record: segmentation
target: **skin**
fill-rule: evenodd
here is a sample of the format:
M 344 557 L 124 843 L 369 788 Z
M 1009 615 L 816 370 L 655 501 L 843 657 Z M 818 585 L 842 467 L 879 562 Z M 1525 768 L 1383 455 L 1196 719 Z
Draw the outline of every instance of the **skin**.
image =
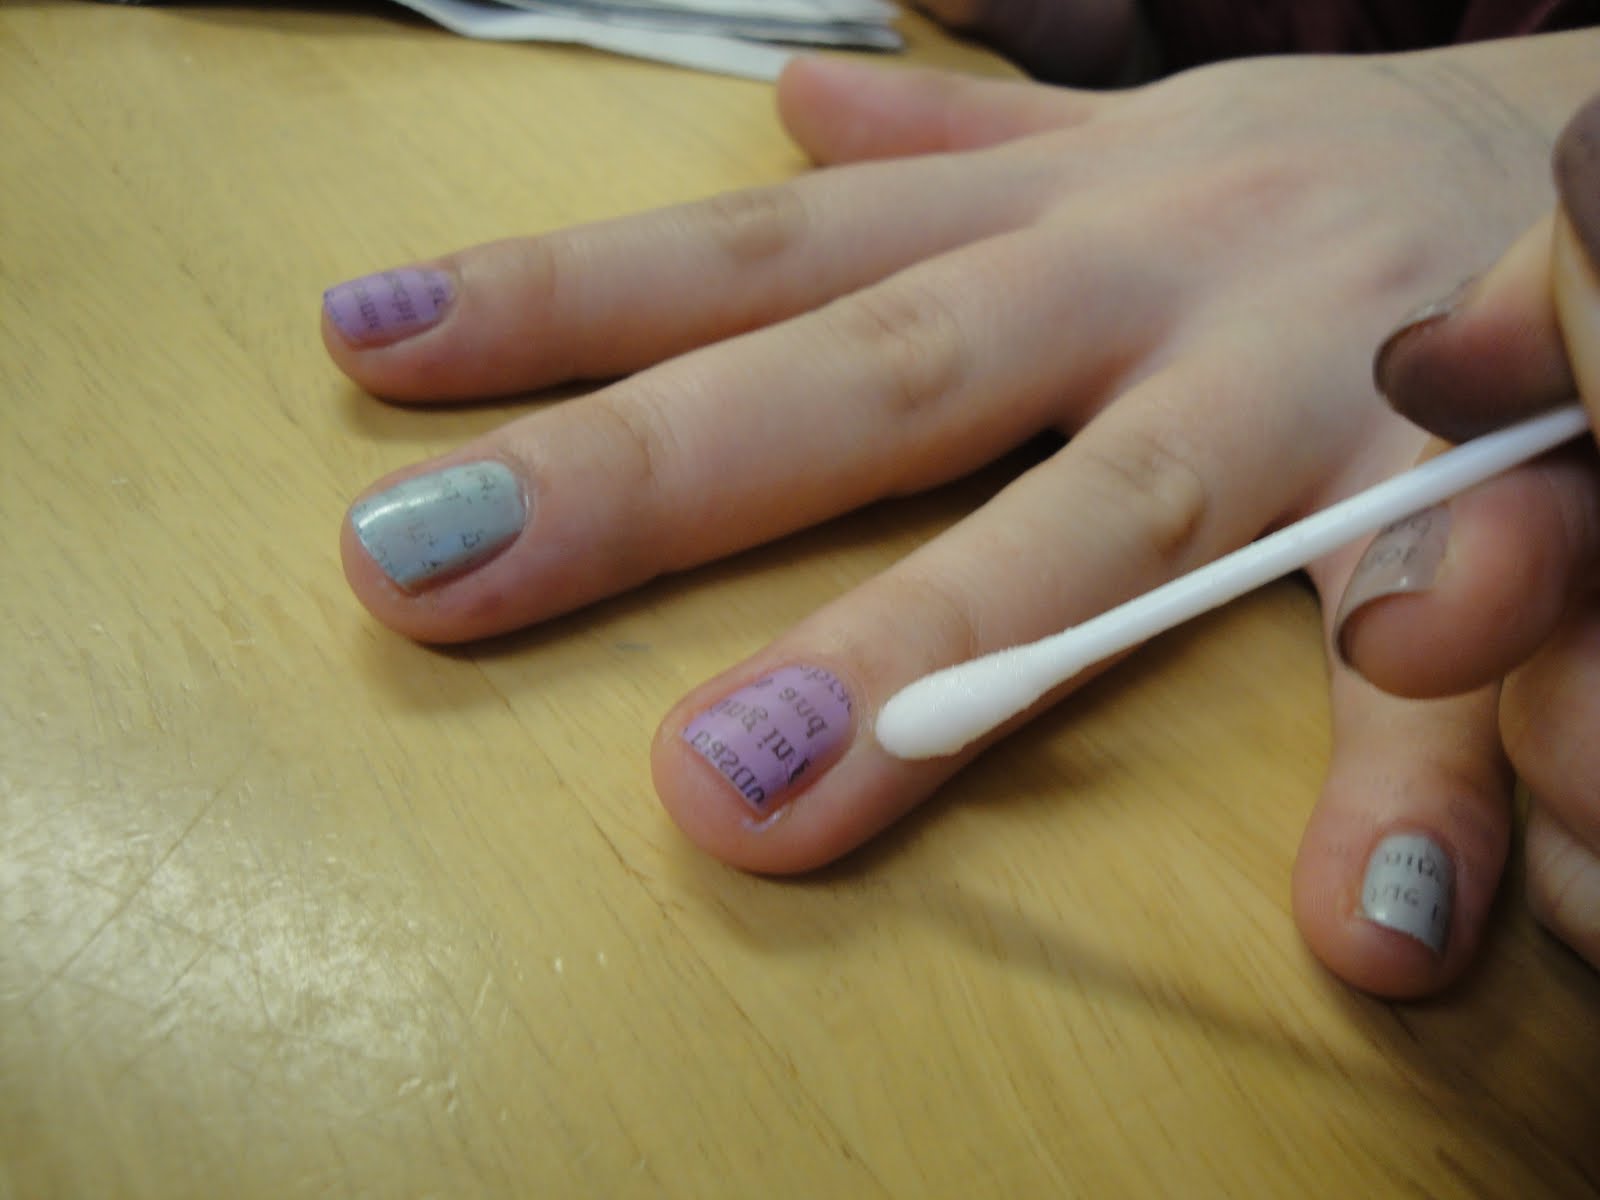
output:
M 422 641 L 461 641 L 520 627 L 885 497 L 912 493 L 969 472 L 1043 430 L 1076 436 L 960 524 L 687 695 L 663 720 L 651 762 L 660 799 L 692 840 L 720 859 L 758 872 L 803 872 L 844 854 L 917 806 L 984 747 L 934 762 L 898 762 L 870 737 L 877 706 L 919 674 L 1075 622 L 1412 464 L 1427 439 L 1383 404 L 1371 381 L 1371 352 L 1410 309 L 1447 292 L 1549 206 L 1547 148 L 1589 78 L 1596 41 L 1582 34 L 1387 59 L 1258 60 L 1206 69 L 1133 91 L 1103 95 L 816 60 L 797 61 L 778 83 L 778 107 L 792 136 L 824 170 L 757 192 L 443 257 L 458 295 L 440 324 L 388 347 L 354 347 L 325 319 L 328 353 L 361 387 L 396 401 L 467 399 L 539 388 L 567 378 L 624 378 L 580 400 L 539 410 L 440 460 L 399 471 L 372 489 L 447 463 L 496 458 L 521 475 L 538 515 L 516 543 L 481 568 L 414 595 L 394 587 L 344 526 L 344 566 L 357 596 L 386 625 Z M 1412 997 L 1445 987 L 1471 960 L 1503 866 L 1510 829 L 1510 770 L 1498 743 L 1493 686 L 1427 705 L 1385 694 L 1334 659 L 1330 673 L 1335 736 L 1329 774 L 1294 871 L 1295 919 L 1312 950 L 1342 979 L 1377 993 Z M 696 713 L 764 672 L 791 662 L 830 668 L 854 696 L 856 732 L 836 762 L 810 775 L 778 820 L 755 827 L 740 799 L 678 736 Z M 1426 830 L 1456 861 L 1456 912 L 1444 954 L 1361 918 L 1358 898 L 1367 855 L 1393 830 Z M 1359 548 L 1310 570 L 1331 622 Z
M 1380 598 L 1349 613 L 1340 637 L 1347 658 L 1369 678 L 1393 694 L 1418 697 L 1450 695 L 1505 675 L 1498 719 L 1504 746 L 1533 798 L 1526 835 L 1528 898 L 1535 916 L 1591 963 L 1600 965 L 1600 764 L 1592 733 L 1600 719 L 1600 613 L 1596 606 L 1596 566 L 1600 561 L 1600 456 L 1586 443 L 1504 476 L 1451 502 L 1449 547 L 1432 586 L 1414 594 Z M 1562 185 L 1563 208 L 1531 229 L 1448 312 L 1395 337 L 1380 360 L 1378 375 L 1397 409 L 1434 431 L 1458 439 L 1579 397 L 1594 421 L 1600 414 L 1600 194 L 1593 171 L 1570 168 L 1573 144 L 1600 145 L 1600 96 L 1577 115 L 1558 145 L 1556 177 Z

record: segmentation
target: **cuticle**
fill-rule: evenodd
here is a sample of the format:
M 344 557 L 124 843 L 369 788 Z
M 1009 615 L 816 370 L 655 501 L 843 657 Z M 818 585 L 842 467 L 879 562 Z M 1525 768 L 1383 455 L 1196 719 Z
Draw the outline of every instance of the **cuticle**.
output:
M 788 811 L 790 806 L 787 802 L 778 805 L 772 812 L 759 816 L 744 815 L 739 823 L 749 832 L 757 834 L 765 833 L 780 821 Z

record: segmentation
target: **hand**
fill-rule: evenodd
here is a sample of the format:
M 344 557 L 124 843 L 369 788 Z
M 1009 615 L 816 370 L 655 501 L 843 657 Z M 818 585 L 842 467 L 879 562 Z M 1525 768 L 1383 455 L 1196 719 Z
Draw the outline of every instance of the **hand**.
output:
M 958 526 L 685 697 L 663 723 L 652 756 L 660 798 L 693 840 L 727 862 L 771 873 L 809 869 L 846 852 L 912 809 L 982 748 L 939 762 L 898 762 L 872 740 L 875 709 L 917 675 L 1075 622 L 1413 463 L 1425 439 L 1381 403 L 1370 380 L 1370 350 L 1401 314 L 1491 256 L 1550 202 L 1542 170 L 1550 139 L 1574 101 L 1555 81 L 1589 75 L 1594 41 L 1572 35 L 1391 59 L 1260 60 L 1198 71 L 1134 92 L 1101 96 L 812 60 L 795 63 L 780 82 L 778 103 L 791 134 L 826 169 L 776 187 L 535 239 L 482 247 L 331 291 L 323 331 L 331 355 L 363 387 L 398 400 L 472 399 L 582 378 L 630 377 L 383 480 L 351 512 L 342 545 L 352 587 L 380 620 L 416 639 L 454 642 L 516 628 L 873 502 L 947 482 L 1047 429 L 1072 439 Z M 1333 763 L 1295 870 L 1296 919 L 1316 954 L 1355 985 L 1398 996 L 1438 989 L 1473 955 L 1506 854 L 1511 777 L 1497 743 L 1492 689 L 1427 706 L 1391 697 L 1336 666 Z M 1321 562 L 1310 572 L 1330 616 L 1357 554 Z M 1407 864 L 1421 861 L 1432 913 L 1386 899 Z M 1533 78 L 1525 96 L 1492 81 Z
M 1593 735 L 1600 717 L 1600 615 L 1595 602 L 1596 565 L 1600 563 L 1600 463 L 1593 445 L 1585 443 L 1498 479 L 1377 539 L 1353 579 L 1339 638 L 1347 656 L 1368 677 L 1396 694 L 1421 697 L 1453 694 L 1509 673 L 1498 714 L 1505 747 L 1533 796 L 1526 837 L 1528 896 L 1535 915 L 1591 963 L 1600 967 L 1600 754 Z M 1459 440 L 1579 396 L 1600 421 L 1600 101 L 1598 95 L 1569 123 L 1556 148 L 1556 174 L 1564 207 L 1531 230 L 1479 281 L 1389 339 L 1377 372 L 1394 406 L 1439 435 Z

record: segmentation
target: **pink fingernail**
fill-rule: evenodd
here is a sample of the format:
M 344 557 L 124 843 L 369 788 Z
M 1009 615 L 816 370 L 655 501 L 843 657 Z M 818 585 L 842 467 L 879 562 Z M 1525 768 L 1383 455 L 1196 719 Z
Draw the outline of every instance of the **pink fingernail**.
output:
M 834 674 L 821 668 L 797 665 L 784 667 L 739 689 L 695 717 L 683 731 L 682 739 L 713 766 L 757 813 L 766 814 L 808 773 L 826 765 L 850 734 L 852 705 L 849 693 Z
M 393 344 L 438 324 L 455 295 L 449 274 L 433 268 L 403 268 L 367 276 L 336 285 L 324 294 L 324 309 L 350 345 L 363 348 Z

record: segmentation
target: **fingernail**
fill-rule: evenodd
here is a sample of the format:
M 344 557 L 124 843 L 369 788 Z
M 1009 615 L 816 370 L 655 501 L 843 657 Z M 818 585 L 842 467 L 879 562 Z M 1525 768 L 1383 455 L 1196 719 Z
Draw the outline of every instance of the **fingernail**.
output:
M 461 573 L 487 562 L 518 536 L 526 520 L 526 505 L 519 481 L 510 470 L 498 462 L 486 461 L 452 467 L 409 479 L 353 505 L 349 518 L 362 545 L 393 582 L 407 591 Z
M 1386 837 L 1374 851 L 1367 866 L 1362 893 L 1362 909 L 1366 920 L 1417 939 L 1437 954 L 1443 955 L 1449 931 L 1454 891 L 1454 867 L 1450 858 L 1435 841 L 1422 834 L 1396 834 Z
M 324 309 L 348 342 L 359 348 L 393 344 L 437 324 L 455 295 L 449 274 L 433 268 L 402 268 L 344 282 L 324 293 Z
M 821 668 L 797 665 L 783 667 L 729 695 L 695 717 L 684 730 L 681 738 L 709 764 L 713 765 L 756 813 L 767 814 L 808 774 L 826 765 L 850 733 L 852 705 L 848 692 L 835 675 Z
M 1420 335 L 1439 326 L 1458 309 L 1477 281 L 1475 276 L 1462 281 L 1447 295 L 1423 305 L 1409 314 L 1379 347 L 1373 361 L 1373 378 L 1378 391 L 1386 397 L 1393 395 L 1397 382 L 1397 370 L 1406 350 Z
M 1569 221 L 1592 263 L 1600 270 L 1600 93 L 1581 108 L 1563 130 L 1554 148 L 1553 165 L 1556 185 Z
M 1342 659 L 1346 654 L 1344 639 L 1346 624 L 1353 614 L 1367 604 L 1382 597 L 1421 592 L 1432 586 L 1447 550 L 1450 521 L 1449 506 L 1437 505 L 1387 526 L 1377 535 L 1360 560 L 1345 591 L 1335 621 L 1335 642 Z

